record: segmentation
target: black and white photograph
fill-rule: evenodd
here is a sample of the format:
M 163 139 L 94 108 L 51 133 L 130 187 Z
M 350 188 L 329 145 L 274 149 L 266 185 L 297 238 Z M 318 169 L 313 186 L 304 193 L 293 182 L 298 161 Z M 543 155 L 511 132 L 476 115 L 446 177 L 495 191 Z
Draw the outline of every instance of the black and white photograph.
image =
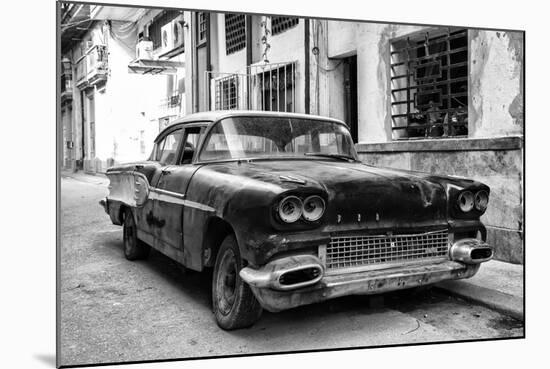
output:
M 2 248 L 1 368 L 57 368 L 106 367 L 212 369 L 351 368 L 444 369 L 540 367 L 546 362 L 550 316 L 548 312 L 548 136 L 548 13 L 540 3 L 418 0 L 367 1 L 147 0 L 29 0 L 3 3 L 2 37 L 2 172 Z
M 307 17 L 291 14 L 268 14 L 192 9 L 116 4 L 57 2 L 57 107 L 59 195 L 57 366 L 64 367 L 393 346 L 524 338 L 524 222 L 525 30 L 408 23 Z

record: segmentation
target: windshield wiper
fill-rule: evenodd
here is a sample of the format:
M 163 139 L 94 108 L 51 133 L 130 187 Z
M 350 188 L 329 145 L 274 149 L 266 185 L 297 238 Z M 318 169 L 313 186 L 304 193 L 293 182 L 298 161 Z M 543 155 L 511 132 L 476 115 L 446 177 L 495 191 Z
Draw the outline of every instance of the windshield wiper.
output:
M 359 161 L 355 158 L 347 155 L 341 154 L 318 153 L 316 153 L 318 152 L 307 152 L 303 154 L 306 156 L 318 156 L 322 157 L 333 158 L 348 161 L 352 161 L 354 162 Z

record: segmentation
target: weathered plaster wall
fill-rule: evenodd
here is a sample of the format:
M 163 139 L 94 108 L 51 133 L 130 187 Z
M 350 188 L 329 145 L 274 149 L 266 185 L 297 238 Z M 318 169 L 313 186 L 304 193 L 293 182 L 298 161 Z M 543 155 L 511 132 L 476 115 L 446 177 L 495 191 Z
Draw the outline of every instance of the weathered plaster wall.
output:
M 469 108 L 469 137 L 493 137 L 523 134 L 523 34 L 518 32 L 505 32 L 478 30 L 469 30 L 470 59 L 469 92 L 470 99 Z
M 357 46 L 357 40 L 356 35 L 362 23 L 345 21 L 327 21 L 328 25 L 328 31 L 329 38 L 327 54 L 329 58 L 340 58 L 356 54 Z
M 246 73 L 246 48 L 244 48 L 231 54 L 227 55 L 225 51 L 225 14 L 221 13 L 217 13 L 215 18 L 218 25 L 217 30 L 218 47 L 213 52 L 212 58 L 217 58 L 218 71 L 230 73 Z
M 358 95 L 359 106 L 358 111 L 358 136 L 359 142 L 385 142 L 391 140 L 391 101 L 389 92 L 390 88 L 390 40 L 422 29 L 417 26 L 406 26 L 386 24 L 359 23 L 357 35 Z
M 469 30 L 470 59 L 469 88 L 470 101 L 469 108 L 469 137 L 497 137 L 523 134 L 523 34 L 516 32 L 503 32 L 479 30 Z M 358 81 L 359 119 L 359 142 L 384 142 L 391 141 L 391 90 L 390 67 L 390 40 L 427 29 L 426 27 L 332 21 L 328 25 L 328 57 L 340 57 L 357 53 L 358 61 Z

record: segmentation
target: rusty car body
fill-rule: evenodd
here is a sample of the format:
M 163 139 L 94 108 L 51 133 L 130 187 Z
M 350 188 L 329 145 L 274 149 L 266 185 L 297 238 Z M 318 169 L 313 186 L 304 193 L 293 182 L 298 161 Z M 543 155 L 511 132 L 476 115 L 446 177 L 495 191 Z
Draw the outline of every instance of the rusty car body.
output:
M 147 160 L 108 168 L 107 175 L 110 180 L 109 195 L 101 202 L 113 223 L 124 226 L 124 253 L 129 260 L 147 257 L 150 246 L 190 269 L 198 271 L 213 267 L 212 287 L 213 307 L 217 322 L 224 330 L 249 326 L 259 318 L 262 310 L 278 311 L 346 295 L 371 294 L 426 285 L 445 280 L 471 277 L 478 271 L 480 264 L 492 257 L 492 249 L 486 242 L 486 230 L 479 218 L 487 208 L 489 187 L 475 180 L 369 166 L 359 160 L 346 125 L 336 119 L 301 114 L 245 111 L 221 111 L 194 114 L 177 120 L 158 135 L 151 157 Z

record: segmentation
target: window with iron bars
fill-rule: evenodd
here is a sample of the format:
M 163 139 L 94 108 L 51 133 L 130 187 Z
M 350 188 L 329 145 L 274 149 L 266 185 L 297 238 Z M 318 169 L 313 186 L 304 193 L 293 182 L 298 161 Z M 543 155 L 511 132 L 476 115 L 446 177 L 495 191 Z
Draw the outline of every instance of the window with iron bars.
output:
M 266 111 L 270 111 L 295 112 L 294 102 L 295 76 L 295 63 L 287 64 L 272 64 L 270 69 L 256 74 L 257 79 L 260 91 L 260 109 Z
M 468 35 L 466 29 L 452 29 L 448 28 L 423 33 L 397 40 L 391 42 L 391 87 L 392 131 L 394 139 L 427 138 L 458 137 L 468 135 Z
M 299 18 L 293 17 L 272 16 L 271 21 L 271 31 L 272 35 L 276 35 L 281 33 L 299 24 Z
M 245 15 L 241 14 L 225 14 L 225 28 L 226 50 L 227 55 L 234 53 L 246 47 L 246 22 Z
M 200 45 L 206 42 L 207 30 L 207 17 L 209 13 L 202 12 L 198 12 L 197 15 L 197 45 Z
M 150 39 L 153 43 L 153 49 L 156 49 L 162 46 L 162 35 L 161 28 L 170 22 L 181 14 L 181 11 L 177 10 L 165 10 L 155 17 L 152 22 L 148 27 L 148 34 Z
M 238 108 L 238 77 L 235 75 L 229 75 L 231 76 L 224 77 L 216 81 L 216 94 L 215 98 L 217 110 L 232 110 Z

